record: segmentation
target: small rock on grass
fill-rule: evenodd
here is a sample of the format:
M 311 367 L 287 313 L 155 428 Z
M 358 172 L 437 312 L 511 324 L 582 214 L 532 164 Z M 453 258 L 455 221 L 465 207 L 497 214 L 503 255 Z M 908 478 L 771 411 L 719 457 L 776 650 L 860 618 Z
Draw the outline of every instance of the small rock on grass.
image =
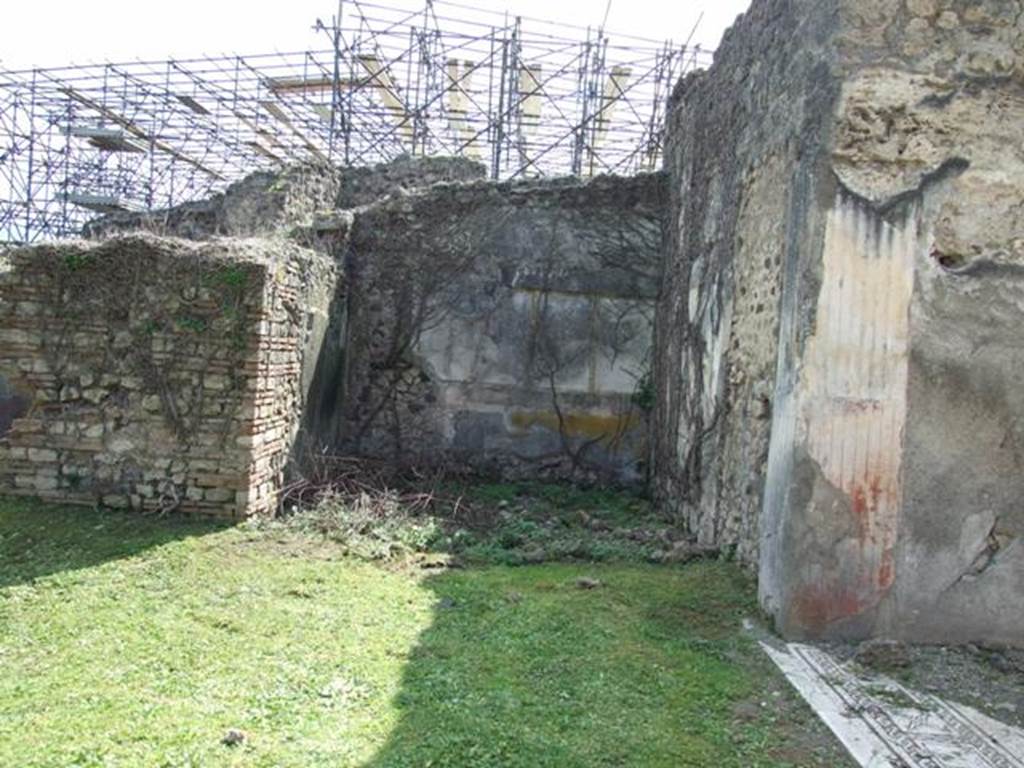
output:
M 595 589 L 604 585 L 600 580 L 590 577 L 579 577 L 575 583 L 577 588 L 586 590 Z
M 444 554 L 425 554 L 419 558 L 419 568 L 428 570 L 460 569 L 464 567 L 462 562 L 450 555 Z
M 762 707 L 765 707 L 764 703 L 759 704 L 755 701 L 749 700 L 736 703 L 733 707 L 733 714 L 735 718 L 741 721 L 750 722 L 756 721 L 762 717 Z
M 664 563 L 676 563 L 680 564 L 687 563 L 693 560 L 711 558 L 716 558 L 719 554 L 719 550 L 713 546 L 702 545 L 692 542 L 685 541 L 676 543 L 670 550 L 661 554 L 660 561 Z
M 860 643 L 853 658 L 863 666 L 872 669 L 883 671 L 908 667 L 911 661 L 907 647 L 898 641 L 886 639 L 872 639 Z
M 995 669 L 1000 672 L 1005 674 L 1024 673 L 1024 655 L 1010 651 L 998 650 L 990 650 L 987 654 L 987 662 Z
M 539 564 L 545 562 L 548 558 L 548 556 L 544 549 L 540 547 L 532 547 L 522 551 L 522 562 L 525 564 Z
M 242 745 L 247 741 L 248 737 L 245 731 L 236 728 L 232 728 L 227 730 L 221 741 L 224 745 L 232 747 Z

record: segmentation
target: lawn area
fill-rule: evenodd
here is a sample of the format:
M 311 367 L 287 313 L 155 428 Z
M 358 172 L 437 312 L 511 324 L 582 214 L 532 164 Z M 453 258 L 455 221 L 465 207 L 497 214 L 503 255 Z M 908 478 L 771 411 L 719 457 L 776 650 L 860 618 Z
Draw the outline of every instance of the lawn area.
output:
M 367 768 L 399 766 L 580 766 L 848 766 L 829 737 L 740 630 L 740 620 L 755 613 L 752 584 L 736 566 L 715 560 L 665 566 L 627 560 L 551 562 L 521 566 L 479 563 L 459 569 L 371 563 L 348 556 L 335 542 L 282 528 L 255 529 L 0 499 L 0 766 L 361 766 Z M 244 743 L 226 746 L 221 739 L 232 728 L 246 732 Z

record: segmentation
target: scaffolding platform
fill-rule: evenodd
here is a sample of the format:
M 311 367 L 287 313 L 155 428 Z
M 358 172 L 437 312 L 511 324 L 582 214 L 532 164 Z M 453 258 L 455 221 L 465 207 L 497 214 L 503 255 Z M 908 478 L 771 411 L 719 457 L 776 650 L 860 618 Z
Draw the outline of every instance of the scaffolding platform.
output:
M 80 207 L 103 214 L 144 210 L 144 206 L 125 200 L 113 195 L 93 194 L 75 192 L 66 194 L 67 202 Z
M 144 153 L 148 151 L 148 146 L 130 137 L 120 130 L 94 127 L 70 127 L 70 133 L 71 137 L 87 139 L 89 144 L 100 150 L 108 152 L 127 152 Z

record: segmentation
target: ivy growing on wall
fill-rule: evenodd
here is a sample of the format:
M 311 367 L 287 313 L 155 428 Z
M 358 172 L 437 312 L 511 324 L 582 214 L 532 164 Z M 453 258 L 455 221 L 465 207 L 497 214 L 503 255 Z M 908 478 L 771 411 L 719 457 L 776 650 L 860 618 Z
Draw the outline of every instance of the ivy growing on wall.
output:
M 193 439 L 204 413 L 207 377 L 222 374 L 228 379 L 224 390 L 231 393 L 237 385 L 236 371 L 243 365 L 247 327 L 245 304 L 254 282 L 251 265 L 212 259 L 197 246 L 160 244 L 158 249 L 145 237 L 116 240 L 85 251 L 74 246 L 58 246 L 64 254 L 53 262 L 53 306 L 56 311 L 56 327 L 45 338 L 45 354 L 61 391 L 73 393 L 75 388 L 81 389 L 83 372 L 96 387 L 104 383 L 113 395 L 129 376 L 139 379 L 143 393 L 158 395 L 162 414 L 177 439 L 187 444 Z M 102 362 L 98 369 L 84 372 L 71 360 L 76 330 L 83 326 L 102 325 L 106 330 L 106 344 L 99 356 Z M 227 373 L 211 374 L 213 368 Z

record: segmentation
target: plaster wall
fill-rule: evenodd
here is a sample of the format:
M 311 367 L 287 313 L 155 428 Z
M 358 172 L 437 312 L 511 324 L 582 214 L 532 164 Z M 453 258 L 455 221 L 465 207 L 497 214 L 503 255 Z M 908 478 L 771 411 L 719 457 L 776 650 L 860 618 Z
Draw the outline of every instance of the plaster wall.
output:
M 658 495 L 708 543 L 737 547 L 743 560 L 758 567 L 761 603 L 786 635 L 804 637 L 893 636 L 920 642 L 1024 642 L 1020 438 L 1021 401 L 1017 395 L 1024 305 L 1022 270 L 1024 43 L 1021 2 L 757 0 L 727 35 L 711 70 L 680 85 L 669 126 L 672 237 L 656 333 L 659 430 L 655 441 Z M 778 288 L 766 303 L 767 322 L 758 327 L 741 308 L 749 277 L 763 267 L 762 285 Z M 753 392 L 764 401 L 765 421 L 749 406 Z
M 627 179 L 603 178 L 588 183 L 566 180 L 549 182 L 442 184 L 411 194 L 394 195 L 356 211 L 346 246 L 347 300 L 344 382 L 322 395 L 344 404 L 337 422 L 325 439 L 346 451 L 419 463 L 443 462 L 506 476 L 597 478 L 636 483 L 646 476 L 646 412 L 638 395 L 647 377 L 662 228 L 662 177 L 656 175 Z

